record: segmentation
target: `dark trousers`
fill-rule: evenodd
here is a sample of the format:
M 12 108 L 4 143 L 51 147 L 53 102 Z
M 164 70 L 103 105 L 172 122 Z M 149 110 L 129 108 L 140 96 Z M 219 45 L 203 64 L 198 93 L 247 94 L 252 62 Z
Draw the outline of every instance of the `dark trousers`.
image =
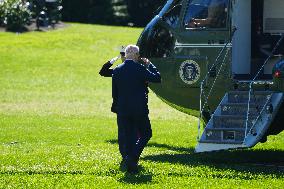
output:
M 152 136 L 152 131 L 150 121 L 148 115 L 144 115 L 146 116 L 117 116 L 118 132 L 118 137 L 119 149 L 121 154 L 123 158 L 127 158 L 135 160 L 138 160 L 143 150 Z M 139 133 L 139 138 L 137 141 L 137 133 Z

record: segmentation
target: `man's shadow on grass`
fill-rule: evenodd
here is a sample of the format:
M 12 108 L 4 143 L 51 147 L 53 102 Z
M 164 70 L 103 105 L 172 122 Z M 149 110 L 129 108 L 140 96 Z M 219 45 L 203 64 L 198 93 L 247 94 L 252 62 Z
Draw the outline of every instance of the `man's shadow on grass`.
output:
M 153 142 L 149 142 L 146 147 L 150 147 L 163 148 L 174 151 L 180 152 L 184 152 L 193 153 L 194 151 L 194 149 L 193 148 L 177 147 L 172 146 L 165 144 L 161 144 Z M 105 142 L 112 144 L 118 144 L 118 140 L 116 139 L 110 139 L 112 140 L 108 140 Z
M 223 171 L 235 172 L 235 174 L 225 176 L 228 177 L 243 179 L 252 179 L 249 175 L 242 173 L 249 173 L 252 175 L 260 175 L 258 174 L 272 175 L 277 178 L 283 178 L 284 172 L 284 151 L 278 150 L 247 149 L 243 149 L 228 151 L 222 151 L 206 153 L 194 153 L 194 148 L 182 148 L 169 146 L 168 148 L 169 150 L 179 152 L 177 153 L 167 153 L 155 155 L 151 155 L 145 156 L 142 159 L 146 161 L 150 161 L 164 163 L 179 164 L 187 166 L 195 167 L 206 166 L 215 169 Z M 224 177 L 224 174 L 216 174 L 212 176 L 218 178 Z M 165 147 L 169 145 L 159 144 L 153 144 L 152 145 Z
M 140 167 L 139 170 L 140 172 L 137 174 L 135 174 L 125 173 L 123 178 L 119 179 L 119 182 L 134 184 L 146 184 L 152 182 L 152 180 L 153 174 L 148 172 L 147 173 L 143 170 L 144 169 Z
M 283 177 L 284 171 L 284 151 L 279 150 L 259 149 L 243 149 L 227 151 L 222 151 L 206 153 L 194 153 L 194 148 L 177 147 L 165 144 L 161 144 L 153 142 L 151 142 L 146 146 L 159 148 L 172 151 L 170 153 L 166 152 L 162 154 L 152 155 L 148 155 L 141 158 L 142 160 L 163 163 L 179 164 L 192 167 L 207 166 L 216 169 L 224 171 L 232 171 L 236 172 L 236 174 L 232 174 L 231 177 L 235 178 L 238 177 L 241 179 L 251 179 L 247 174 L 237 174 L 239 173 L 249 173 L 253 175 L 265 174 L 266 175 L 273 175 L 277 178 Z M 117 140 L 111 140 L 107 142 L 114 144 L 117 143 Z M 217 174 L 213 177 L 224 177 L 224 175 L 219 175 Z M 230 175 L 226 176 L 230 177 Z

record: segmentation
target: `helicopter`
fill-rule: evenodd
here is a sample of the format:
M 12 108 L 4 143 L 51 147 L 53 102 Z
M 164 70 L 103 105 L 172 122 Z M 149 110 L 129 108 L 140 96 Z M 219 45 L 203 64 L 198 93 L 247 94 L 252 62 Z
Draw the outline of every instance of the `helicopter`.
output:
M 267 136 L 279 134 L 284 128 L 283 120 L 284 106 L 284 86 L 283 71 L 281 66 L 284 62 L 284 0 L 168 0 L 160 11 L 148 24 L 144 29 L 139 38 L 137 44 L 140 48 L 141 56 L 148 57 L 158 68 L 162 76 L 162 85 L 151 84 L 150 89 L 165 102 L 177 109 L 191 115 L 199 117 L 198 130 L 198 143 L 195 149 L 196 152 L 208 152 L 212 151 L 253 147 L 259 142 L 266 142 Z

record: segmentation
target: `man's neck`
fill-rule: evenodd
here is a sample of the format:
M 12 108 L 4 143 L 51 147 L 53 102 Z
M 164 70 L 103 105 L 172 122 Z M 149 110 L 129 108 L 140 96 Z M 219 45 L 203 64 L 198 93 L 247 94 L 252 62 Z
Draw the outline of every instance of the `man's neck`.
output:
M 124 61 L 132 61 L 137 62 L 139 60 L 131 59 L 127 59 Z

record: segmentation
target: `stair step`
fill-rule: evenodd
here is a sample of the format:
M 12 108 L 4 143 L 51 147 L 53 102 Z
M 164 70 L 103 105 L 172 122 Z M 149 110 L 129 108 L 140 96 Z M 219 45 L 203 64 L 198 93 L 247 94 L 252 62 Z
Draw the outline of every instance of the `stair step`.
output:
M 228 93 L 228 102 L 235 103 L 247 103 L 249 98 L 249 91 L 232 91 Z M 255 91 L 253 96 L 252 92 L 250 101 L 252 102 L 256 102 L 262 104 L 264 104 L 270 96 L 273 93 L 270 91 Z
M 207 130 L 218 131 L 243 131 L 246 129 L 244 128 L 207 128 Z
M 210 128 L 205 128 L 205 134 L 206 140 L 223 141 L 243 141 L 245 134 L 245 128 Z
M 246 115 L 214 115 L 213 118 L 213 128 L 245 128 L 246 126 L 246 119 L 247 119 Z M 256 120 L 257 117 L 255 116 L 250 116 L 249 119 L 248 123 L 248 127 L 250 127 L 253 125 L 253 121 Z
M 225 106 L 223 105 L 230 106 L 240 106 L 247 107 L 248 103 L 223 103 L 225 104 L 221 104 L 221 106 Z M 251 102 L 250 105 L 250 107 L 262 106 L 260 105 L 262 104 L 256 103 Z
M 225 104 L 221 104 L 221 114 L 224 115 L 247 115 L 247 111 L 248 105 L 247 103 L 223 103 Z M 263 104 L 259 104 L 251 103 L 250 106 L 250 114 L 251 116 L 255 116 L 259 114 L 259 113 L 263 107 Z
M 209 140 L 200 140 L 197 142 L 201 143 L 205 143 L 218 144 L 241 144 L 244 142 L 242 141 L 223 141 Z
M 271 80 L 255 80 L 253 83 L 253 89 L 258 92 L 261 92 L 270 91 L 272 84 L 273 86 L 273 81 Z M 238 88 L 233 89 L 236 91 L 246 91 L 250 90 L 250 82 L 251 84 L 252 80 L 241 80 L 240 82 L 240 80 L 235 84 L 238 84 L 234 86 Z
M 231 94 L 242 94 L 243 95 L 248 94 L 249 91 L 247 90 L 243 91 L 239 90 L 234 90 L 236 91 L 230 91 L 228 92 L 229 96 Z M 272 91 L 255 91 L 253 92 L 257 95 L 270 95 L 274 92 Z

